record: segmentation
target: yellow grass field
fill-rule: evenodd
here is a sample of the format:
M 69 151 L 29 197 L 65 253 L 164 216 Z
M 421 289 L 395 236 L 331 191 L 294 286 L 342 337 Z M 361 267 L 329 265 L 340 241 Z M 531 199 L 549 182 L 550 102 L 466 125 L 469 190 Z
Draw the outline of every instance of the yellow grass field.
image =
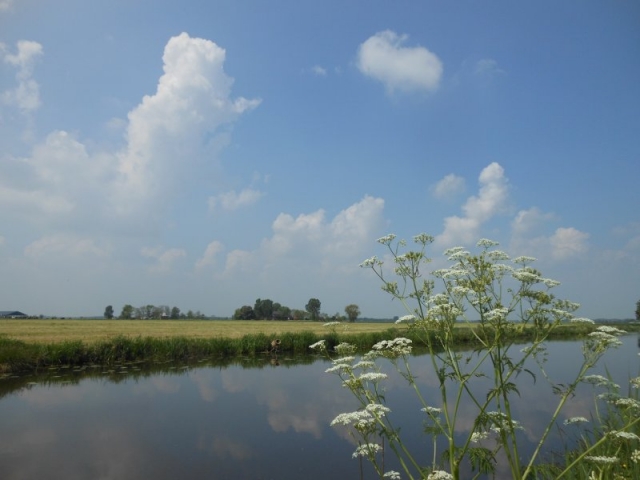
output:
M 122 335 L 130 337 L 149 337 L 162 338 L 182 336 L 192 338 L 238 338 L 248 334 L 259 334 L 276 335 L 288 332 L 312 331 L 320 334 L 330 332 L 329 327 L 324 327 L 322 322 L 294 321 L 253 321 L 219 320 L 207 321 L 173 320 L 168 321 L 154 320 L 44 320 L 37 319 L 21 320 L 0 319 L 0 336 L 32 343 L 54 343 L 66 341 L 79 341 L 90 343 Z M 356 322 L 337 326 L 335 330 L 339 333 L 357 333 L 377 331 L 383 331 L 395 326 L 393 323 L 360 323 Z

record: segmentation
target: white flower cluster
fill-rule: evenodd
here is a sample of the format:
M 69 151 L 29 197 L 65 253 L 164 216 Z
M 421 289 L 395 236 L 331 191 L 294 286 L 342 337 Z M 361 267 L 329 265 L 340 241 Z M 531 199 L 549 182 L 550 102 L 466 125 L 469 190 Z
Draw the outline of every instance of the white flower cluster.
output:
M 399 318 L 399 319 L 394 322 L 397 324 L 398 324 L 406 322 L 413 322 L 416 320 L 416 316 L 414 315 L 406 315 Z
M 369 381 L 374 382 L 374 383 L 387 378 L 387 375 L 383 373 L 373 372 L 368 372 L 360 375 L 358 378 L 361 381 Z
M 640 462 L 640 450 L 636 449 L 631 455 L 631 460 L 635 463 L 636 463 Z
M 321 340 L 309 346 L 309 348 L 316 350 L 322 351 L 326 350 L 325 340 Z
M 373 350 L 384 354 L 387 353 L 394 355 L 409 355 L 412 350 L 411 343 L 413 342 L 409 339 L 403 337 L 399 337 L 392 340 L 384 340 L 375 344 L 372 348 Z
M 392 480 L 400 480 L 401 478 L 400 473 L 392 470 L 385 473 L 384 472 L 383 478 L 388 478 Z
M 334 322 L 329 322 L 322 325 L 325 327 L 332 327 L 337 326 L 341 324 L 341 322 L 333 321 Z
M 373 456 L 376 453 L 381 450 L 380 445 L 372 443 L 366 443 L 358 446 L 352 455 L 353 458 L 356 458 L 360 456 L 365 457 Z
M 477 431 L 477 432 L 472 433 L 470 441 L 473 443 L 477 443 L 487 438 L 488 438 L 489 434 L 487 431 Z
M 440 414 L 442 411 L 442 409 L 440 408 L 428 406 L 420 410 L 430 415 Z
M 572 417 L 563 421 L 564 425 L 569 425 L 583 423 L 588 423 L 589 421 L 587 418 L 578 416 L 579 417 Z
M 587 318 L 581 317 L 576 317 L 578 318 L 573 318 L 569 321 L 572 323 L 577 323 L 592 324 L 596 323 L 592 320 Z
M 612 431 L 607 434 L 613 437 L 618 439 L 629 440 L 640 440 L 640 437 L 634 433 L 630 432 L 620 431 Z
M 378 239 L 377 240 L 378 243 L 385 245 L 390 245 L 396 237 L 396 235 L 394 234 L 388 234 L 388 235 L 381 237 Z
M 614 383 L 607 378 L 601 375 L 588 375 L 583 377 L 582 381 L 596 386 L 608 387 L 612 387 L 619 390 L 619 385 Z
M 449 473 L 445 471 L 441 470 L 436 470 L 438 471 L 433 471 L 428 475 L 427 480 L 453 480 L 454 477 Z
M 518 421 L 510 419 L 507 415 L 501 412 L 497 412 L 487 412 L 487 416 L 491 417 L 493 424 L 490 428 L 491 431 L 498 434 L 505 429 L 514 430 L 518 429 L 521 430 L 525 430 Z

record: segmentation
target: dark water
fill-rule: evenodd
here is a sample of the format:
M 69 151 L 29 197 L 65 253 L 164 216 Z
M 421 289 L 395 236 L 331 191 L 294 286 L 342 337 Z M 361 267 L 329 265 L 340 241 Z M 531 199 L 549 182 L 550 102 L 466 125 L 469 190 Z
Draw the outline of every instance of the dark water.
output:
M 357 404 L 336 376 L 324 373 L 329 364 L 321 360 L 300 362 L 281 358 L 276 366 L 266 358 L 250 364 L 210 365 L 125 365 L 111 368 L 59 369 L 42 374 L 0 379 L 0 479 L 159 479 L 360 479 L 360 461 L 350 458 L 355 444 L 346 431 L 328 426 L 336 414 L 356 410 Z M 518 380 L 521 397 L 516 403 L 514 417 L 524 425 L 523 444 L 525 449 L 532 449 L 557 401 L 548 384 L 539 378 L 535 385 L 528 375 Z M 412 448 L 428 463 L 432 455 L 431 441 L 421 434 L 420 404 L 401 378 L 394 376 L 387 381 L 387 398 L 393 416 Z M 604 373 L 605 365 L 626 394 L 628 379 L 640 375 L 637 335 L 623 337 L 623 346 L 608 353 L 600 370 L 589 373 Z M 580 342 L 550 342 L 548 370 L 557 382 L 569 381 L 580 359 Z M 439 406 L 438 382 L 430 370 L 427 356 L 416 356 L 411 361 L 425 398 L 434 406 Z M 588 417 L 593 409 L 594 387 L 584 385 L 566 408 L 561 419 L 576 416 Z M 470 406 L 462 406 L 459 424 L 462 433 L 471 426 L 476 413 Z M 389 454 L 386 468 L 400 470 Z M 365 466 L 364 478 L 374 478 L 369 466 Z M 560 448 L 556 437 L 550 448 Z

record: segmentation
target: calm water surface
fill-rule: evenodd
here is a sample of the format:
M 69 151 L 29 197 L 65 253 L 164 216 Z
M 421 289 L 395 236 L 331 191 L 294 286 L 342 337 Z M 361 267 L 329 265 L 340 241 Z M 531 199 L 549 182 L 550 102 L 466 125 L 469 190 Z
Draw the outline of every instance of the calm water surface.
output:
M 215 366 L 205 364 L 156 366 L 124 365 L 110 368 L 95 367 L 77 371 L 70 369 L 50 370 L 47 374 L 0 379 L 0 479 L 185 479 L 360 479 L 360 462 L 351 458 L 355 443 L 345 430 L 329 427 L 330 421 L 339 413 L 356 410 L 357 405 L 336 376 L 323 373 L 329 365 L 321 360 L 299 362 L 281 357 L 277 366 L 265 359 L 250 369 L 239 360 L 235 365 Z M 527 374 L 518 379 L 521 396 L 514 415 L 524 426 L 523 443 L 525 449 L 533 447 L 557 401 L 548 384 L 539 379 L 535 384 Z M 420 405 L 402 379 L 394 376 L 387 381 L 387 398 L 393 417 L 416 452 L 424 452 L 425 464 L 431 457 L 431 441 L 421 435 Z M 639 375 L 638 336 L 623 337 L 624 346 L 608 353 L 599 373 L 603 373 L 605 365 L 625 391 L 628 379 Z M 569 381 L 581 358 L 579 342 L 549 343 L 548 370 L 557 382 Z M 427 357 L 417 355 L 411 362 L 425 397 L 435 406 L 439 406 L 438 383 L 429 366 Z M 593 409 L 593 387 L 584 385 L 561 417 L 588 416 Z M 475 411 L 466 405 L 462 410 L 459 424 L 461 433 L 472 425 Z M 387 454 L 387 469 L 399 469 Z M 364 478 L 374 478 L 371 469 L 365 465 Z M 549 448 L 561 448 L 556 441 Z

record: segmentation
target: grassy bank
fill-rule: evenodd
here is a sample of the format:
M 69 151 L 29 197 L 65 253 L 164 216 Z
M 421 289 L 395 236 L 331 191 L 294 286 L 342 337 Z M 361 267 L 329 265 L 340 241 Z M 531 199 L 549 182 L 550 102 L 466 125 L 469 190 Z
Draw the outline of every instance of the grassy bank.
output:
M 417 348 L 424 344 L 424 339 L 415 335 L 408 327 L 385 324 L 349 324 L 346 329 L 341 326 L 330 329 L 318 323 L 300 322 L 208 321 L 181 322 L 177 321 L 81 321 L 77 320 L 57 321 L 19 320 L 0 322 L 0 371 L 15 372 L 64 365 L 107 365 L 124 362 L 141 361 L 183 361 L 207 358 L 284 354 L 291 355 L 310 354 L 308 346 L 324 338 L 330 348 L 341 342 L 353 343 L 361 350 L 369 349 L 377 342 L 403 336 L 411 338 Z M 578 338 L 592 331 L 593 327 L 584 325 L 567 325 L 557 329 L 553 339 Z M 470 348 L 476 345 L 471 328 L 462 326 L 457 331 L 456 342 L 462 348 Z M 515 340 L 525 342 L 529 340 L 529 330 L 524 329 Z M 276 339 L 280 342 L 276 353 L 271 350 L 271 342 Z

